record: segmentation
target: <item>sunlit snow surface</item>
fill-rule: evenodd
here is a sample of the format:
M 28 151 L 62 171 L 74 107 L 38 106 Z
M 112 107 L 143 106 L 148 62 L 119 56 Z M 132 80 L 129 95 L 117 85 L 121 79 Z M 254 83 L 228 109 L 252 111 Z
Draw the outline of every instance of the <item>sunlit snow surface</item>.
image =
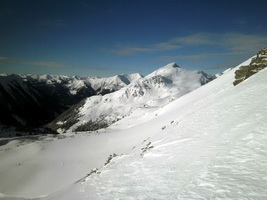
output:
M 182 199 L 263 199 L 267 199 L 267 139 L 266 135 L 267 131 L 267 89 L 266 84 L 267 70 L 262 70 L 237 86 L 233 86 L 235 68 L 206 85 L 174 101 L 162 108 L 152 112 L 148 112 L 141 117 L 130 116 L 121 120 L 111 127 L 96 134 L 70 137 L 61 140 L 52 138 L 35 142 L 19 144 L 18 140 L 14 140 L 0 147 L 0 175 L 6 182 L 0 181 L 0 193 L 16 196 L 35 197 L 49 195 L 41 199 L 109 199 Z M 108 164 L 104 166 L 107 159 L 113 153 L 118 154 Z M 97 172 L 86 177 L 94 167 L 98 168 Z
M 80 126 L 85 124 L 89 121 L 106 124 L 110 125 L 119 120 L 130 115 L 142 116 L 145 112 L 150 112 L 157 109 L 182 96 L 194 90 L 215 78 L 200 71 L 191 71 L 180 68 L 176 63 L 171 63 L 165 66 L 164 66 L 144 77 L 134 80 L 130 84 L 115 92 L 103 96 L 99 95 L 87 98 L 82 106 L 78 109 L 77 114 L 79 120 L 71 127 L 67 130 L 63 130 L 66 132 L 72 132 Z

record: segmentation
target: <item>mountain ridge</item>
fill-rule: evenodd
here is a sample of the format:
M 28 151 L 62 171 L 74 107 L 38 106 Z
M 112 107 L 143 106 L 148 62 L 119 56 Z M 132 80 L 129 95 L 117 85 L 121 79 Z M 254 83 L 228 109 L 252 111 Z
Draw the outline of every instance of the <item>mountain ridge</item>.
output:
M 235 73 L 235 80 L 232 85 L 236 85 L 240 83 L 261 70 L 267 67 L 267 47 L 265 47 L 258 52 L 257 55 L 252 58 L 251 62 L 247 65 L 242 65 Z
M 265 122 L 267 117 L 266 102 L 266 68 L 237 85 L 233 86 L 235 71 L 241 67 L 249 64 L 253 58 L 251 58 L 236 67 L 227 71 L 216 79 L 166 104 L 155 109 L 141 107 L 136 109 L 133 114 L 122 119 L 105 129 L 81 134 L 63 134 L 56 136 L 43 136 L 38 139 L 18 138 L 7 140 L 1 140 L 0 153 L 1 162 L 0 169 L 4 181 L 0 182 L 1 194 L 4 198 L 27 199 L 31 198 L 47 200 L 98 199 L 219 199 L 265 199 L 267 187 L 265 169 L 267 165 L 266 131 L 267 127 Z M 105 95 L 101 98 L 106 99 Z
M 134 80 L 140 78 L 141 74 L 136 74 L 128 75 L 124 74 L 112 77 L 103 78 L 57 75 L 50 75 L 12 74 L 1 74 L 0 79 L 0 107 L 1 113 L 0 120 L 0 124 L 18 127 L 39 127 L 51 121 L 60 114 L 72 105 L 77 103 L 87 97 L 99 94 L 104 94 L 113 92 L 125 86 Z
M 189 92 L 214 79 L 216 77 L 199 71 L 189 71 L 181 68 L 175 63 L 170 63 L 147 75 L 134 81 L 125 87 L 113 93 L 102 96 L 96 96 L 86 99 L 78 112 L 74 111 L 73 116 L 68 120 L 75 122 L 70 130 L 79 131 L 81 126 L 83 131 L 93 131 L 100 128 L 104 128 L 133 113 L 136 109 L 145 108 L 155 109 L 166 104 L 171 101 Z M 53 122 L 49 123 L 47 127 L 60 132 L 68 131 L 63 128 L 65 123 L 68 123 L 63 112 L 61 118 L 60 116 L 55 120 Z

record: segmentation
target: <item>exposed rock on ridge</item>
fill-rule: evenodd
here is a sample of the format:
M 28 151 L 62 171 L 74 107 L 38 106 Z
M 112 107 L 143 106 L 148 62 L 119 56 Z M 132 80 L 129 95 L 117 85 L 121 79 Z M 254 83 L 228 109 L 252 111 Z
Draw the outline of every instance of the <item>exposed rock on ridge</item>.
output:
M 267 47 L 266 47 L 259 51 L 259 52 L 251 61 L 251 63 L 247 66 L 241 66 L 235 73 L 235 79 L 236 79 L 233 83 L 233 85 L 236 85 L 240 83 L 254 74 L 263 69 L 267 67 Z

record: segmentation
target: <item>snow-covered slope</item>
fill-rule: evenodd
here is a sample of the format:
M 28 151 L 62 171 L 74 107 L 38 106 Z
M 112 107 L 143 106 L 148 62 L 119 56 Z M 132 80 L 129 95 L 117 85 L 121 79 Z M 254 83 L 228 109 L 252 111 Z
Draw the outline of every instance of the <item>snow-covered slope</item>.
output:
M 142 78 L 139 78 L 127 86 L 113 93 L 102 96 L 95 96 L 88 98 L 80 108 L 75 109 L 70 118 L 68 119 L 60 117 L 49 125 L 50 128 L 62 131 L 64 124 L 74 120 L 73 126 L 68 131 L 90 131 L 105 127 L 127 116 L 132 115 L 138 110 L 138 113 L 154 110 L 195 89 L 214 79 L 214 76 L 208 75 L 201 71 L 190 71 L 180 68 L 176 63 L 171 63 L 163 67 Z
M 19 197 L 44 199 L 48 200 L 89 199 L 191 199 L 266 199 L 267 184 L 266 180 L 267 154 L 267 126 L 266 122 L 267 114 L 267 90 L 266 83 L 267 69 L 263 69 L 236 86 L 233 86 L 235 72 L 239 67 L 250 63 L 251 59 L 245 62 L 209 83 L 155 110 L 148 110 L 146 114 L 141 109 L 137 119 L 132 116 L 126 117 L 108 128 L 87 134 L 79 134 L 68 137 L 64 136 L 36 138 L 32 137 L 16 139 L 0 140 L 0 171 L 1 177 L 0 186 L 0 196 L 4 199 L 24 199 Z
M 26 197 L 39 197 L 46 200 L 91 199 L 249 199 L 266 199 L 267 184 L 266 180 L 267 154 L 266 138 L 267 127 L 266 122 L 267 112 L 266 95 L 267 91 L 266 82 L 267 70 L 264 69 L 236 86 L 233 86 L 234 74 L 239 66 L 211 82 L 175 100 L 163 107 L 144 114 L 135 119 L 131 117 L 126 117 L 105 130 L 101 130 L 97 133 L 83 134 L 65 138 L 49 137 L 43 137 L 36 141 L 32 138 L 5 140 L 1 140 L 0 153 L 0 169 L 1 177 L 0 192 L 4 198 L 19 196 Z M 241 65 L 249 64 L 251 59 Z
M 204 86 L 193 92 L 180 98 L 176 101 L 157 111 L 158 116 L 140 127 L 139 131 L 143 134 L 150 133 L 145 141 L 137 147 L 123 155 L 113 158 L 109 164 L 67 189 L 44 199 L 47 199 L 141 199 L 266 199 L 267 181 L 266 183 L 267 152 L 266 141 L 267 126 L 266 122 L 267 112 L 266 82 L 267 70 L 265 69 L 238 86 L 232 86 L 233 76 L 233 71 Z M 158 127 L 156 131 L 153 127 Z
M 98 94 L 109 93 L 117 90 L 129 84 L 133 81 L 141 77 L 139 74 L 125 75 L 120 75 L 113 77 L 104 78 L 71 76 L 55 75 L 13 75 L 1 74 L 0 79 L 0 109 L 1 113 L 0 120 L 0 124 L 19 126 L 29 126 L 33 127 L 42 125 L 51 121 L 70 106 L 77 103 L 84 98 Z

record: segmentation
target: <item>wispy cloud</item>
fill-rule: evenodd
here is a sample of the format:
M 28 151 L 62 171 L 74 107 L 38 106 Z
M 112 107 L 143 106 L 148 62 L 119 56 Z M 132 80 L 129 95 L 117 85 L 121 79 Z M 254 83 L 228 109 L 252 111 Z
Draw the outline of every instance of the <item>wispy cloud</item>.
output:
M 185 55 L 169 56 L 162 56 L 158 59 L 167 61 L 171 60 L 182 59 L 194 60 L 198 60 L 217 57 L 230 56 L 240 56 L 247 55 L 247 53 L 245 52 L 230 52 L 226 53 L 209 53 L 195 54 Z
M 225 60 L 209 66 L 205 66 L 201 68 L 206 69 L 218 69 L 229 68 L 235 66 L 236 66 L 241 63 L 239 62 L 238 61 L 234 59 L 235 60 Z
M 69 20 L 67 23 L 66 20 L 57 19 L 53 20 L 46 20 L 48 19 L 40 21 L 39 21 L 36 23 L 42 26 L 56 28 L 64 28 L 68 26 Z
M 134 47 L 128 47 L 124 46 L 126 47 L 119 47 L 115 49 L 111 50 L 107 50 L 110 52 L 118 55 L 131 55 L 142 52 L 151 52 L 156 51 L 156 49 L 150 48 Z
M 239 25 L 246 25 L 248 22 L 244 19 L 237 19 L 233 21 L 234 24 Z
M 21 64 L 26 64 L 40 66 L 55 68 L 62 68 L 67 67 L 65 64 L 57 62 L 49 62 L 41 61 L 39 62 L 21 62 Z
M 54 68 L 62 68 L 67 67 L 67 65 L 62 63 L 57 62 L 37 61 L 31 61 L 11 60 L 6 57 L 0 57 L 0 63 L 13 64 L 29 65 L 34 66 L 38 66 Z
M 200 45 L 213 46 L 222 47 L 229 51 L 230 52 L 236 53 L 237 51 L 248 52 L 253 52 L 258 49 L 264 47 L 264 45 L 267 45 L 267 37 L 266 35 L 254 34 L 232 33 L 197 33 L 195 34 L 189 35 L 187 36 L 174 38 L 170 40 L 171 42 L 175 44 L 180 44 L 183 48 L 187 47 Z
M 89 69 L 97 71 L 122 71 L 133 72 L 137 72 L 135 71 L 137 70 L 124 67 L 106 67 L 88 66 L 73 65 L 69 65 L 62 63 L 58 62 L 36 61 L 26 61 L 10 59 L 7 57 L 0 57 L 0 65 L 1 63 L 6 64 L 16 64 L 23 65 L 38 66 L 52 68 L 65 68 L 70 67 L 78 69 Z
M 114 47 L 115 48 L 107 51 L 118 55 L 132 55 L 140 53 L 148 53 L 165 51 L 174 50 L 182 47 L 182 46 L 173 42 L 168 41 L 166 42 L 162 42 L 153 44 L 145 47 L 143 46 L 141 47 L 140 45 L 139 47 L 135 46 L 125 45 L 118 44 Z
M 173 42 L 160 42 L 162 43 L 158 43 L 154 45 L 154 48 L 158 50 L 156 51 L 166 51 L 178 49 L 183 47 L 179 44 L 177 44 Z
M 150 45 L 146 47 L 141 47 L 125 45 L 118 45 L 118 44 L 111 50 L 107 50 L 110 52 L 119 55 L 133 55 L 139 53 L 148 52 L 146 53 L 156 52 L 171 51 L 186 47 L 186 46 L 191 45 L 201 45 L 203 44 L 208 45 L 215 44 L 215 40 L 212 40 L 212 35 L 210 34 L 204 33 L 206 34 L 200 33 L 196 33 L 198 34 L 194 34 L 186 36 L 171 38 L 170 40 L 157 43 Z
M 197 33 L 193 34 L 185 36 L 177 37 L 170 39 L 169 43 L 178 44 L 182 46 L 183 47 L 190 45 L 212 45 L 216 44 L 215 35 L 210 33 Z
M 98 71 L 120 71 L 135 72 L 136 74 L 136 69 L 122 68 L 124 67 L 119 68 L 115 67 L 98 67 L 90 66 L 86 66 L 84 67 L 80 67 L 78 68 L 90 69 Z M 141 72 L 144 70 L 139 70 L 137 71 Z
M 254 35 L 249 34 L 229 33 L 221 36 L 220 40 L 224 43 L 221 44 L 230 50 L 230 51 L 235 52 L 239 51 L 246 52 L 253 52 L 257 51 L 267 45 L 267 36 L 265 35 L 258 35 L 254 34 Z
M 201 33 L 197 33 L 184 36 L 175 37 L 168 40 L 150 45 L 144 46 L 117 45 L 111 50 L 109 52 L 119 55 L 132 55 L 140 53 L 147 53 L 169 51 L 173 51 L 179 49 L 200 47 L 202 45 L 213 48 L 215 47 L 219 48 L 223 48 L 226 53 L 218 54 L 214 56 L 236 55 L 241 54 L 249 54 L 257 52 L 261 48 L 267 45 L 267 36 L 258 34 L 229 33 L 207 33 L 203 32 Z M 197 59 L 205 57 L 204 55 L 189 55 L 188 59 L 194 58 Z
M 200 68 L 209 69 L 218 69 L 227 68 L 235 66 L 241 62 L 245 59 L 250 57 L 256 54 L 259 50 L 267 45 L 267 35 L 255 34 L 229 33 L 213 34 L 215 33 L 198 33 L 196 34 L 190 35 L 182 37 L 173 38 L 168 42 L 171 44 L 176 44 L 181 46 L 181 50 L 174 55 L 170 56 L 160 56 L 158 59 L 168 62 L 178 61 L 179 62 L 183 60 L 187 63 L 197 63 L 197 65 L 207 65 Z M 186 48 L 186 55 L 182 50 Z M 190 50 L 198 49 L 195 52 Z

